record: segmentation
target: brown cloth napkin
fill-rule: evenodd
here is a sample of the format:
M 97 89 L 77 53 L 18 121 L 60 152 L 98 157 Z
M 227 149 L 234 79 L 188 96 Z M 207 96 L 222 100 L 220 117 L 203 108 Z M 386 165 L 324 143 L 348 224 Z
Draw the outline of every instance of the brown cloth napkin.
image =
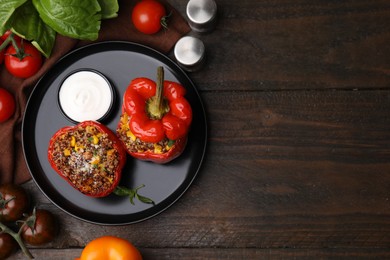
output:
M 24 80 L 16 78 L 9 74 L 2 64 L 0 70 L 0 87 L 4 88 L 11 92 L 14 96 L 16 101 L 16 111 L 12 118 L 5 122 L 0 124 L 0 183 L 15 183 L 20 184 L 29 180 L 31 177 L 24 159 L 23 151 L 21 141 L 21 129 L 23 114 L 29 95 L 39 78 L 55 64 L 58 59 L 73 49 L 91 43 L 86 41 L 81 41 L 58 35 L 50 58 L 46 59 L 41 69 L 36 75 Z M 162 1 L 165 5 L 168 12 L 172 11 L 168 25 L 170 29 L 161 31 L 153 35 L 146 35 L 139 32 L 135 29 L 131 21 L 131 12 L 137 0 L 118 0 L 120 8 L 117 18 L 102 21 L 102 23 L 98 41 L 117 40 L 131 41 L 149 46 L 161 52 L 166 53 L 170 51 L 179 38 L 189 32 L 190 29 L 185 19 L 173 7 L 163 0 Z

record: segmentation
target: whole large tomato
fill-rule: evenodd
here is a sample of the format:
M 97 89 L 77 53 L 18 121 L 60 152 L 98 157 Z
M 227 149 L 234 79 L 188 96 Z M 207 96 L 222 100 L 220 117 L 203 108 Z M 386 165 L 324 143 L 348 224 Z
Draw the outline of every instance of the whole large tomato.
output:
M 10 235 L 6 233 L 0 233 L 0 259 L 5 259 L 11 255 L 17 248 L 17 244 L 14 238 Z
M 142 260 L 142 256 L 136 247 L 126 240 L 118 237 L 112 236 L 102 236 L 91 241 L 87 245 L 82 252 L 81 257 L 74 260 L 98 260 L 102 259 L 107 260 Z
M 134 25 L 136 29 L 143 33 L 148 34 L 152 34 L 156 33 L 163 27 L 167 27 L 166 21 L 167 17 L 165 8 L 161 3 L 155 0 L 142 0 L 136 4 L 133 10 L 132 15 L 132 20 Z
M 42 64 L 42 55 L 31 43 L 22 41 L 21 43 L 17 43 L 20 51 L 19 53 L 12 44 L 7 49 L 5 56 L 5 65 L 7 69 L 10 73 L 16 77 L 21 78 L 27 78 L 33 76 L 40 68 Z
M 6 90 L 4 88 L 0 88 L 0 123 L 4 122 L 7 120 L 14 114 L 15 110 L 15 102 L 14 98 L 11 93 L 10 93 Z
M 23 226 L 21 234 L 23 240 L 27 243 L 31 245 L 40 245 L 48 243 L 52 241 L 56 236 L 58 232 L 58 225 L 56 217 L 49 211 L 44 209 L 34 209 L 33 213 L 26 219 L 26 225 Z
M 23 215 L 26 211 L 28 207 L 29 203 L 28 196 L 26 192 L 22 187 L 15 184 L 2 184 L 0 187 L 0 222 L 13 222 L 21 219 Z M 0 98 L 2 95 L 0 92 Z

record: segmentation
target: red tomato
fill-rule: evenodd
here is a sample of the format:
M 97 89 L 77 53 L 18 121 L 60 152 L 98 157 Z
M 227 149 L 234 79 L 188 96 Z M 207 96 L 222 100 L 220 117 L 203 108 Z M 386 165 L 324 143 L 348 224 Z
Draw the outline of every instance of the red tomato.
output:
M 134 8 L 132 14 L 132 19 L 133 23 L 137 30 L 143 33 L 148 34 L 153 34 L 158 32 L 162 27 L 166 27 L 166 11 L 163 5 L 159 2 L 155 0 L 144 0 L 137 3 Z
M 23 217 L 23 213 L 25 213 L 28 207 L 29 203 L 28 195 L 24 188 L 15 184 L 8 183 L 10 184 L 4 184 L 0 185 L 0 221 L 4 223 L 5 222 L 13 222 L 19 220 Z
M 50 242 L 54 240 L 54 239 L 58 233 L 58 225 L 56 217 L 49 211 L 44 209 L 34 209 L 34 211 L 26 220 L 27 224 L 22 229 L 21 235 L 24 241 L 31 245 L 42 245 Z
M 21 78 L 27 78 L 33 76 L 40 68 L 42 64 L 42 55 L 31 43 L 27 42 L 23 42 L 18 44 L 19 47 L 23 52 L 18 54 L 13 45 L 9 46 L 6 52 L 5 59 L 5 65 L 7 69 L 10 73 L 16 77 Z
M 0 123 L 4 122 L 10 118 L 14 113 L 15 109 L 15 101 L 13 96 L 6 90 L 2 88 L 0 88 Z
M 1 65 L 4 59 L 5 51 L 5 50 L 6 49 L 4 49 L 0 51 L 0 63 Z M 0 46 L 3 42 L 0 38 Z
M 6 233 L 0 233 L 0 259 L 5 259 L 9 257 L 17 248 L 17 244 L 15 239 L 10 235 Z
M 9 31 L 8 29 L 0 38 L 2 41 L 5 41 L 11 33 L 10 29 Z M 18 41 L 18 44 L 21 40 L 22 39 L 18 36 L 14 34 L 13 35 L 13 36 L 17 43 Z
M 8 29 L 0 38 L 2 41 L 5 41 L 11 33 L 10 29 L 9 31 Z

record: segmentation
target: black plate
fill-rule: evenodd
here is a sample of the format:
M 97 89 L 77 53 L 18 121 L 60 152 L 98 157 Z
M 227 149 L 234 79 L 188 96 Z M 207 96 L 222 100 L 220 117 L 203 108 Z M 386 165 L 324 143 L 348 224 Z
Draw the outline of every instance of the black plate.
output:
M 36 85 L 28 101 L 22 127 L 22 136 L 24 155 L 32 177 L 41 190 L 53 203 L 66 212 L 75 217 L 92 223 L 110 225 L 128 224 L 137 222 L 147 219 L 160 213 L 176 202 L 192 183 L 200 168 L 204 156 L 207 139 L 207 130 L 206 117 L 201 99 L 193 83 L 186 74 L 171 60 L 153 49 L 133 43 L 115 41 L 96 43 L 76 50 L 63 57 Z M 74 125 L 62 114 L 58 104 L 57 96 L 61 81 L 72 71 L 82 68 L 94 69 L 104 74 L 113 85 L 117 93 L 117 100 L 111 116 L 103 122 L 114 132 L 119 119 L 121 98 L 130 81 L 134 78 L 141 76 L 156 79 L 156 70 L 157 66 L 163 66 L 165 71 L 165 79 L 180 82 L 187 90 L 186 97 L 193 108 L 193 121 L 189 135 L 189 140 L 185 150 L 181 156 L 168 164 L 161 165 L 134 159 L 130 157 L 123 172 L 120 185 L 134 188 L 144 184 L 144 188 L 140 189 L 139 193 L 154 200 L 155 206 L 146 204 L 136 201 L 135 205 L 131 205 L 127 197 L 119 197 L 113 194 L 103 198 L 91 198 L 82 194 L 73 188 L 52 169 L 47 158 L 47 151 L 49 140 L 54 133 L 63 126 Z

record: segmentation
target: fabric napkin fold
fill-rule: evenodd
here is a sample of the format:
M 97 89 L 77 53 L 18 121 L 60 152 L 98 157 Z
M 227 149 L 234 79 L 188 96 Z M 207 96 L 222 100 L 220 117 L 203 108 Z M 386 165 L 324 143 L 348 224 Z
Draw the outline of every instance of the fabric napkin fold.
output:
M 64 55 L 75 48 L 87 45 L 93 42 L 88 41 L 81 41 L 58 35 L 51 56 L 45 60 L 43 66 L 37 74 L 25 80 L 16 78 L 9 74 L 2 64 L 0 68 L 0 87 L 5 88 L 14 95 L 16 103 L 16 110 L 14 115 L 7 121 L 0 124 L 0 184 L 5 183 L 13 183 L 20 184 L 31 179 L 24 157 L 21 140 L 21 129 L 24 111 L 29 96 L 37 81 Z M 164 53 L 168 53 L 172 48 L 179 38 L 188 33 L 190 29 L 186 21 L 177 10 L 164 0 L 162 0 L 168 12 L 172 11 L 167 30 L 162 30 L 156 34 L 152 35 L 142 34 L 135 29 L 131 21 L 131 13 L 136 1 L 118 0 L 120 8 L 117 18 L 103 21 L 101 27 L 98 40 L 94 42 L 113 40 L 120 40 L 134 42 L 146 45 Z

